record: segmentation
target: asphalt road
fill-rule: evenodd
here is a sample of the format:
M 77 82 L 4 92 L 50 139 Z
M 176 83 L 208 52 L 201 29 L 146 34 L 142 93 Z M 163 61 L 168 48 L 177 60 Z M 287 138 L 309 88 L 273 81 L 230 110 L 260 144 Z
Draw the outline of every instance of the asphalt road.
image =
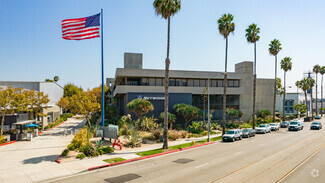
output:
M 319 131 L 313 130 L 309 130 L 310 123 L 304 123 L 304 130 L 295 132 L 284 129 L 268 134 L 262 134 L 255 137 L 234 142 L 227 143 L 221 142 L 199 148 L 184 151 L 154 158 L 113 167 L 87 172 L 53 181 L 58 182 L 71 183 L 69 182 L 87 183 L 94 182 L 98 183 L 147 182 L 215 182 L 254 182 L 258 183 L 277 182 L 325 182 L 325 147 L 325 133 L 324 129 Z

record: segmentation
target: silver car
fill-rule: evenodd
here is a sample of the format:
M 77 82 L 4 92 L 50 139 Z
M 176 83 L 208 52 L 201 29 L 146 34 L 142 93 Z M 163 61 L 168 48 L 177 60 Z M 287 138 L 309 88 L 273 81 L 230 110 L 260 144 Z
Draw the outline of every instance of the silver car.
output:
M 242 131 L 238 129 L 233 129 L 228 131 L 222 136 L 222 140 L 225 142 L 226 141 L 231 141 L 233 142 L 238 139 L 239 140 L 243 139 L 242 138 Z
M 268 124 L 261 124 L 257 127 L 256 128 L 256 133 L 265 133 L 263 134 L 267 133 L 270 133 L 271 131 L 271 126 Z

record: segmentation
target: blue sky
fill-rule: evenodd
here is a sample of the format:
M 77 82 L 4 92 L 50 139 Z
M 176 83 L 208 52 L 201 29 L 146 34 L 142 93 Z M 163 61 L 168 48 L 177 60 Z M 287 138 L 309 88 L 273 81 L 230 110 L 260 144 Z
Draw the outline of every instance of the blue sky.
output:
M 102 7 L 104 11 L 104 41 L 105 77 L 114 77 L 116 68 L 123 67 L 123 52 L 130 52 L 143 53 L 143 68 L 164 69 L 164 61 L 166 54 L 167 21 L 156 16 L 152 4 L 153 0 L 105 0 L 98 1 L 88 0 L 58 0 L 54 1 L 46 0 L 32 0 L 28 1 L 16 0 L 0 0 L 0 80 L 19 81 L 41 81 L 58 75 L 60 79 L 59 84 L 74 83 L 86 89 L 99 85 L 101 81 L 100 64 L 100 38 L 80 41 L 69 41 L 61 38 L 61 27 L 60 22 L 64 19 L 85 17 L 99 13 Z M 268 44 L 274 37 L 281 41 L 283 49 L 278 56 L 279 60 L 287 56 L 292 57 L 293 69 L 287 75 L 288 85 L 294 86 L 294 82 L 303 77 L 303 72 L 307 72 L 316 64 L 324 65 L 324 46 L 325 38 L 324 31 L 325 5 L 324 1 L 282 0 L 263 1 L 259 0 L 230 0 L 226 1 L 206 0 L 182 0 L 182 10 L 171 19 L 171 64 L 170 69 L 183 70 L 223 71 L 224 63 L 225 39 L 218 33 L 217 20 L 223 13 L 233 13 L 236 26 L 234 34 L 229 36 L 228 71 L 234 71 L 234 64 L 242 61 L 253 60 L 253 45 L 246 42 L 245 29 L 252 23 L 256 23 L 261 29 L 261 38 L 257 45 L 257 74 L 259 78 L 274 78 L 274 57 L 268 54 Z M 283 78 L 283 72 L 278 64 L 278 76 Z

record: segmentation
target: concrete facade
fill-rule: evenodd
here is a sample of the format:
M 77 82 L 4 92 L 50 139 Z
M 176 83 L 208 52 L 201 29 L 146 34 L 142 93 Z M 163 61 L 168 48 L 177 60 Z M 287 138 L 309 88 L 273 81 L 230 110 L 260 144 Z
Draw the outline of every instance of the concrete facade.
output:
M 299 103 L 299 102 L 303 102 L 305 105 L 305 97 L 304 93 L 300 93 L 294 92 L 296 93 L 286 93 L 286 103 L 285 108 L 286 106 L 285 115 L 288 116 L 296 114 L 297 114 L 297 111 L 293 109 L 293 105 Z M 277 94 L 276 101 L 276 110 L 283 114 L 283 95 L 281 95 Z M 310 116 L 311 108 L 310 94 L 307 94 L 307 109 Z M 315 104 L 316 106 L 315 102 L 313 105 L 315 111 Z M 320 107 L 320 102 L 319 105 Z
M 150 69 L 144 69 L 128 68 L 124 66 L 124 68 L 116 68 L 115 78 L 107 78 L 107 86 L 109 81 L 111 83 L 112 97 L 117 98 L 118 115 L 123 115 L 127 114 L 126 104 L 135 98 L 126 97 L 131 93 L 136 93 L 141 96 L 150 96 L 156 94 L 162 95 L 164 92 L 164 82 L 165 70 Z M 175 70 L 170 70 L 169 77 L 169 93 L 188 94 L 192 94 L 192 104 L 202 109 L 203 109 L 203 103 L 201 103 L 200 98 L 203 94 L 203 90 L 209 85 L 209 89 L 211 108 L 211 112 L 214 113 L 213 118 L 219 121 L 222 113 L 222 106 L 223 84 L 224 72 L 193 71 Z M 243 114 L 242 120 L 246 121 L 252 118 L 253 94 L 253 62 L 245 61 L 235 65 L 235 72 L 228 72 L 227 75 L 228 82 L 227 93 L 227 107 L 232 107 L 241 110 Z M 256 111 L 264 109 L 272 111 L 273 105 L 274 79 L 263 79 L 257 78 L 256 101 Z M 174 111 L 171 107 L 168 111 Z M 169 98 L 169 100 L 173 100 L 173 98 Z M 158 107 L 160 110 L 161 106 Z

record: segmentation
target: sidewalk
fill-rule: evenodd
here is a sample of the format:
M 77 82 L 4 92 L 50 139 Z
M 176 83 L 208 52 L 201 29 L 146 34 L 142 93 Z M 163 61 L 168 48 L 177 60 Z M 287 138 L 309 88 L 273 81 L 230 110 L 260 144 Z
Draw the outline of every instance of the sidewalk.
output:
M 149 146 L 131 149 L 125 150 L 116 150 L 115 148 L 115 152 L 111 154 L 105 154 L 97 157 L 91 158 L 86 157 L 82 160 L 77 159 L 68 161 L 69 162 L 62 162 L 60 165 L 66 169 L 68 169 L 74 173 L 78 173 L 86 170 L 91 167 L 99 166 L 104 165 L 109 163 L 104 162 L 103 160 L 107 159 L 116 158 L 118 157 L 126 159 L 126 160 L 136 158 L 141 156 L 135 154 L 137 153 L 145 151 L 157 149 L 162 147 L 162 143 L 158 143 L 160 144 L 154 144 Z M 175 141 L 170 141 L 168 142 L 168 146 L 173 146 L 181 144 L 188 143 L 193 141 L 197 141 L 207 139 L 207 136 L 203 136 L 205 137 L 193 138 L 183 139 L 179 139 Z M 212 138 L 220 136 L 220 134 L 215 134 L 217 135 L 211 135 L 210 138 Z
M 11 182 L 35 182 L 44 179 L 52 178 L 58 176 L 66 175 L 67 172 L 72 173 L 67 170 L 61 169 L 63 168 L 54 161 L 61 153 L 71 141 L 74 135 L 64 135 L 65 131 L 73 129 L 82 127 L 85 122 L 83 119 L 70 118 L 66 122 L 59 126 L 53 129 L 46 131 L 40 136 L 32 139 L 32 141 L 19 141 L 13 144 L 8 145 L 0 147 L 0 183 Z

